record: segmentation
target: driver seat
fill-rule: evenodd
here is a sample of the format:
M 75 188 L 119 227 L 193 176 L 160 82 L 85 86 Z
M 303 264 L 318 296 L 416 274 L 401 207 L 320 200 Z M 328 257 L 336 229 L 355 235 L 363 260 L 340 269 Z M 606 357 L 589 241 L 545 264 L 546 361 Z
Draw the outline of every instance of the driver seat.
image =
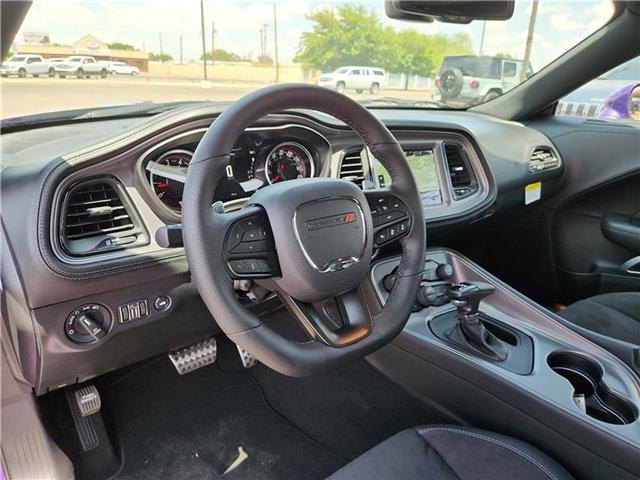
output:
M 523 442 L 507 436 L 472 428 L 448 425 L 431 425 L 402 431 L 357 458 L 329 477 L 329 480 L 500 480 L 568 480 L 573 479 L 559 464 L 537 449 Z

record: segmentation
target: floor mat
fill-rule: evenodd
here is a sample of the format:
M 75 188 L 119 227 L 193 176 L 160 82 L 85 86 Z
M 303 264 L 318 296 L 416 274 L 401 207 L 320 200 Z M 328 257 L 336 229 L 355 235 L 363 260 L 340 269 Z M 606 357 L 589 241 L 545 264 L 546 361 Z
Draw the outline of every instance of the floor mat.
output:
M 317 443 L 269 408 L 258 383 L 249 375 L 243 372 L 223 372 L 215 364 L 180 377 L 165 357 L 142 365 L 112 378 L 100 390 L 105 393 L 110 418 L 116 426 L 124 458 L 124 466 L 117 479 L 141 479 L 178 478 L 182 480 L 211 478 L 240 479 L 273 479 L 324 478 L 342 466 L 344 461 Z M 239 448 L 248 456 L 243 462 L 239 460 Z M 235 469 L 225 474 L 234 461 L 239 464 Z
M 451 423 L 448 419 L 418 401 L 400 387 L 372 367 L 364 359 L 341 366 L 329 372 L 304 378 L 292 378 L 281 375 L 262 365 L 249 370 L 260 384 L 270 405 L 283 416 L 321 444 L 348 461 L 402 430 L 416 426 L 438 423 Z

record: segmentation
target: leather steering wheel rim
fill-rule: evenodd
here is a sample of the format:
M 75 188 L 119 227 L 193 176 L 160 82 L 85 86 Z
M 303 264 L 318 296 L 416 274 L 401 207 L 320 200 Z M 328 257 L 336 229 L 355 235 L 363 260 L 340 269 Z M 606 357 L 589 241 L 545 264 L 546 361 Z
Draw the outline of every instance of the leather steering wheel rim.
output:
M 193 280 L 205 304 L 224 333 L 233 341 L 251 353 L 260 361 L 280 373 L 291 376 L 305 376 L 366 355 L 385 345 L 401 332 L 410 314 L 421 279 L 426 245 L 426 232 L 421 199 L 413 176 L 400 145 L 386 127 L 368 110 L 348 97 L 328 89 L 304 84 L 287 84 L 267 87 L 252 93 L 235 102 L 213 122 L 202 138 L 190 163 L 183 196 L 182 224 L 185 249 Z M 358 134 L 373 155 L 389 172 L 392 182 L 385 191 L 400 199 L 406 205 L 411 221 L 408 233 L 400 239 L 402 250 L 401 262 L 396 272 L 396 281 L 385 305 L 366 306 L 372 326 L 365 337 L 341 346 L 331 346 L 315 338 L 305 342 L 291 341 L 280 335 L 239 303 L 222 254 L 229 222 L 258 207 L 250 198 L 246 207 L 237 212 L 224 213 L 221 202 L 211 205 L 216 187 L 223 176 L 234 144 L 244 129 L 269 114 L 290 109 L 311 109 L 331 115 L 344 122 Z M 343 180 L 333 180 L 326 185 L 342 187 L 338 182 L 350 183 Z M 294 181 L 305 182 L 313 186 L 314 179 Z M 366 203 L 364 215 L 371 215 Z M 258 191 L 270 189 L 273 184 Z

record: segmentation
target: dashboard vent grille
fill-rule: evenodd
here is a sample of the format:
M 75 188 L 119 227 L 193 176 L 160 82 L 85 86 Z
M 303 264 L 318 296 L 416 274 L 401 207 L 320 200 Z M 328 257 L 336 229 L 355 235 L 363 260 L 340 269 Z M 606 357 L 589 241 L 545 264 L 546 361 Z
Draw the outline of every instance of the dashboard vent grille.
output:
M 339 176 L 342 179 L 350 181 L 362 188 L 364 180 L 364 170 L 362 156 L 362 149 L 353 149 L 345 152 L 341 162 Z
M 551 148 L 547 147 L 538 147 L 533 151 L 529 160 L 529 173 L 535 173 L 559 167 L 560 165 L 560 161 Z
M 61 220 L 60 238 L 65 250 L 72 255 L 82 255 L 134 245 L 146 240 L 146 236 L 133 212 L 133 208 L 127 201 L 115 180 L 107 177 L 94 180 L 83 182 L 72 187 L 67 191 L 60 216 Z
M 461 199 L 473 193 L 477 190 L 477 185 L 467 158 L 462 146 L 454 143 L 445 143 L 444 147 L 447 164 L 453 190 L 453 195 L 455 199 Z

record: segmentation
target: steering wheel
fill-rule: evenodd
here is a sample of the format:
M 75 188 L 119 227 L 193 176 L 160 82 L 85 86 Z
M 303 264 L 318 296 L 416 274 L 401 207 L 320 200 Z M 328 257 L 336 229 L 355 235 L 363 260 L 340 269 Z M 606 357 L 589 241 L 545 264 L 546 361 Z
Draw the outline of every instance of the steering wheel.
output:
M 324 88 L 302 84 L 288 84 L 263 88 L 236 101 L 211 124 L 199 144 L 190 163 L 183 196 L 182 213 L 184 245 L 193 280 L 203 300 L 223 332 L 233 341 L 270 368 L 288 376 L 305 376 L 366 355 L 385 345 L 401 332 L 410 314 L 423 272 L 426 234 L 422 205 L 416 184 L 401 147 L 386 127 L 365 108 L 344 95 Z M 333 116 L 344 122 L 358 134 L 374 157 L 389 171 L 392 181 L 388 188 L 365 192 L 350 181 L 327 178 L 307 178 L 272 184 L 256 191 L 241 210 L 225 213 L 221 202 L 212 203 L 217 185 L 223 179 L 235 141 L 246 128 L 268 114 L 293 108 L 317 110 Z M 271 279 L 283 302 L 309 334 L 308 341 L 289 340 L 242 306 L 233 287 L 233 280 L 241 278 Z M 393 288 L 384 307 L 379 303 L 367 281 L 374 245 L 400 239 L 402 254 Z

